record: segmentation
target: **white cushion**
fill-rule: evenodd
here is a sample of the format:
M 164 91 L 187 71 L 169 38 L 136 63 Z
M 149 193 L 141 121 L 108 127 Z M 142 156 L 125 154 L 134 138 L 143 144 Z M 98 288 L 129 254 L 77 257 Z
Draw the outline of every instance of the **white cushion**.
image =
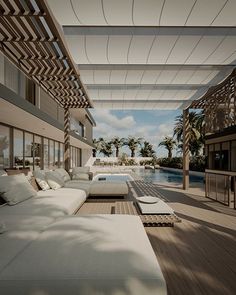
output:
M 65 184 L 62 178 L 56 171 L 50 171 L 45 173 L 45 177 L 49 186 L 53 189 L 56 190 L 62 187 L 64 187 L 64 183 Z
M 111 196 L 109 197 L 118 196 L 124 196 L 128 194 L 128 187 L 126 183 L 127 182 L 115 182 L 97 181 L 92 181 L 91 184 L 90 191 L 89 189 L 89 194 L 95 196 Z
M 95 295 L 101 294 L 158 295 L 166 295 L 167 293 L 165 281 L 156 257 L 139 217 L 126 215 L 110 215 L 94 215 L 67 217 L 57 221 L 50 225 L 33 241 L 6 267 L 0 272 L 0 294 L 9 294 L 13 295 L 26 294 L 53 294 L 62 295 L 66 294 Z
M 72 170 L 72 175 L 82 173 L 88 173 L 90 171 L 90 167 L 74 167 Z
M 36 181 L 42 190 L 46 190 L 50 189 L 50 187 L 47 182 L 45 176 L 45 172 L 42 170 L 36 170 L 33 172 L 34 178 L 35 176 Z
M 89 175 L 86 173 L 76 173 L 78 174 L 74 174 L 72 177 L 73 180 L 89 180 Z
M 0 194 L 3 199 L 10 205 L 14 205 L 30 198 L 37 195 L 37 193 L 30 184 L 24 174 L 17 174 L 19 175 L 14 175 L 10 176 L 0 177 Z
M 66 170 L 62 168 L 57 168 L 59 169 L 55 169 L 55 170 L 62 178 L 64 182 L 70 181 L 71 180 L 70 176 Z
M 87 197 L 89 194 L 90 187 L 92 182 L 90 181 L 76 180 L 72 180 L 65 183 L 65 188 L 69 188 L 81 190 L 85 191 Z
M 1 221 L 3 216 L 9 215 L 34 216 L 42 216 L 53 217 L 55 218 L 74 214 L 82 205 L 86 199 L 86 193 L 84 190 L 65 188 L 61 188 L 57 190 L 51 190 L 43 191 L 42 190 L 37 193 L 37 197 L 32 198 L 14 206 L 5 206 L 0 209 Z

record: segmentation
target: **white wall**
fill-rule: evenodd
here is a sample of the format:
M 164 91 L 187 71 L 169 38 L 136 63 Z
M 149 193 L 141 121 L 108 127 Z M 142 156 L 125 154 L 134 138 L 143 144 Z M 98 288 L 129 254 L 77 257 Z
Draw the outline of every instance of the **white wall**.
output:
M 81 161 L 82 159 L 81 164 L 83 166 L 92 166 L 94 161 L 93 159 L 95 159 L 92 156 L 92 149 L 82 149 L 82 157 Z

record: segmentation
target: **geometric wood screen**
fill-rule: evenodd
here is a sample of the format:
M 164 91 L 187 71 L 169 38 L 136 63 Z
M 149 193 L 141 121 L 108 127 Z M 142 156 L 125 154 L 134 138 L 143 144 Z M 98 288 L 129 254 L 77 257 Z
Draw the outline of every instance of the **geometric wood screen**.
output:
M 81 80 L 77 66 L 72 59 L 66 44 L 62 30 L 53 15 L 45 0 L 9 0 L 0 2 L 0 8 L 1 12 L 0 19 L 0 49 L 6 57 L 10 60 L 30 78 L 46 90 L 48 94 L 60 104 L 63 108 L 88 108 L 93 106 L 89 98 L 86 90 Z
M 236 68 L 223 82 L 216 86 L 209 89 L 207 93 L 201 98 L 199 100 L 193 101 L 189 108 L 204 109 L 205 121 L 205 130 L 206 134 L 219 132 L 226 128 L 236 125 Z

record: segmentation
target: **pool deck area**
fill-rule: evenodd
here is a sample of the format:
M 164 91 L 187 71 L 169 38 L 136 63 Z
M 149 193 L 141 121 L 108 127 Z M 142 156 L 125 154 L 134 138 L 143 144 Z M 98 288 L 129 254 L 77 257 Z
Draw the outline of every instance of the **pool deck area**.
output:
M 177 216 L 181 218 L 182 222 L 177 224 L 173 227 L 145 227 L 146 231 L 162 270 L 167 284 L 168 294 L 175 295 L 204 294 L 231 295 L 236 294 L 236 211 L 221 204 L 204 197 L 204 192 L 203 188 L 194 187 L 188 191 L 184 191 L 179 187 L 160 185 L 145 182 L 138 180 L 128 182 L 129 190 L 129 195 L 124 200 L 108 199 L 88 199 L 80 209 L 77 214 L 89 214 L 98 213 L 109 214 L 114 213 L 114 208 L 117 201 L 127 202 L 138 196 L 149 194 L 153 195 L 160 194 L 176 212 Z

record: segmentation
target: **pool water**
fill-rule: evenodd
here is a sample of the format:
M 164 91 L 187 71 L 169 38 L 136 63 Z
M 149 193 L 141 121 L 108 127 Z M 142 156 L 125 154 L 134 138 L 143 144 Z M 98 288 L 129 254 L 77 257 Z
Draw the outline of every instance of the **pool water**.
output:
M 145 181 L 154 182 L 161 182 L 176 183 L 180 184 L 183 180 L 183 176 L 182 172 L 174 171 L 170 171 L 159 169 L 154 170 L 144 169 L 139 169 L 135 170 L 135 173 Z M 197 183 L 202 183 L 204 182 L 204 178 L 205 177 L 201 176 L 190 175 L 190 182 Z
M 134 179 L 129 175 L 127 174 L 99 174 L 95 176 L 93 180 L 98 181 L 118 181 L 116 182 L 125 181 L 130 181 Z

